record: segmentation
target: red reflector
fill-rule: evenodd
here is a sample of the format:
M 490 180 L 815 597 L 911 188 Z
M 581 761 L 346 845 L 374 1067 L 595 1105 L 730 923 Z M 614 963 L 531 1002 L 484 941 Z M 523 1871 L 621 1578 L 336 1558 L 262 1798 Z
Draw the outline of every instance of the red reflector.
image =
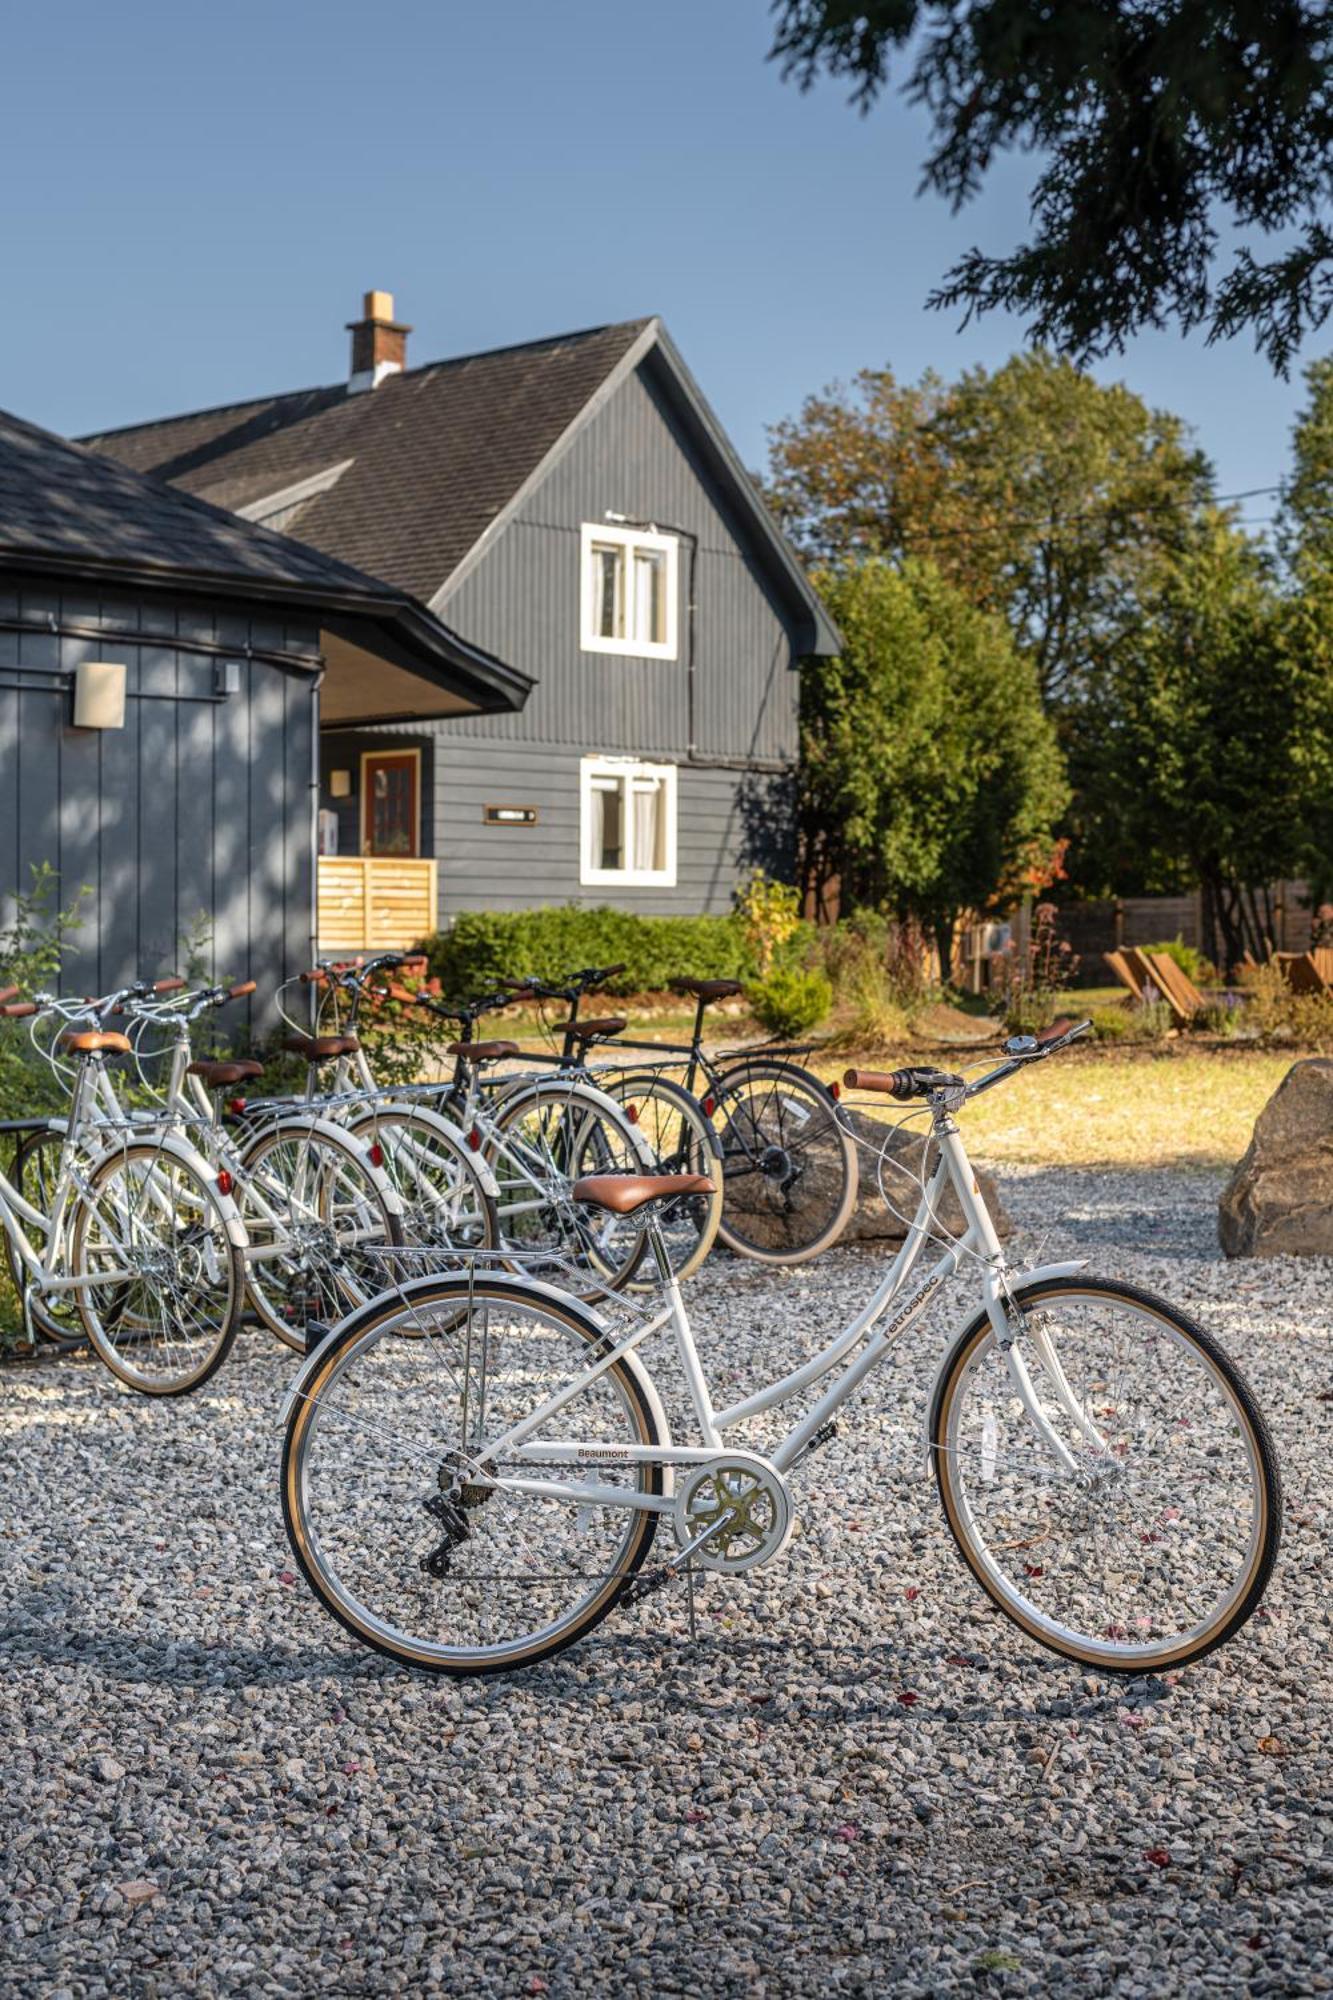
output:
M 480 1131 L 474 1126 L 469 1132 L 467 1136 L 468 1145 L 474 1152 L 479 1150 L 482 1144 Z
M 236 1097 L 228 1101 L 228 1111 L 234 1115 L 240 1115 L 244 1113 L 247 1107 L 247 1100 L 243 1097 Z
M 632 1124 L 637 1124 L 639 1115 L 637 1105 L 629 1104 L 625 1108 L 628 1121 Z
M 224 1169 L 218 1173 L 216 1180 L 217 1189 L 221 1195 L 227 1196 L 231 1194 L 233 1186 L 233 1178 L 228 1170 Z
M 702 1101 L 702 1108 L 706 1116 L 711 1118 L 715 1113 L 717 1106 L 715 1097 L 709 1094 Z
M 833 1081 L 829 1087 L 832 1095 L 835 1100 L 839 1100 L 842 1092 L 842 1085 L 837 1081 Z
M 369 1147 L 369 1158 L 371 1163 L 375 1168 L 379 1168 L 383 1165 L 384 1157 L 383 1147 L 376 1141 Z

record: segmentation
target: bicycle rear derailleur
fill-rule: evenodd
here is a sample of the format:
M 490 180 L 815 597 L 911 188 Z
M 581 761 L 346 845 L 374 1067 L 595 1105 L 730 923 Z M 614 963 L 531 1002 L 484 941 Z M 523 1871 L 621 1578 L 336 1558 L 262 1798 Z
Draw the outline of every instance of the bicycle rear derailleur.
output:
M 439 1492 L 423 1498 L 422 1506 L 443 1528 L 443 1537 L 439 1544 L 420 1560 L 420 1567 L 438 1581 L 449 1574 L 454 1550 L 472 1537 L 467 1513 L 485 1504 L 492 1496 L 494 1489 L 489 1483 L 478 1483 L 466 1476 L 473 1468 L 463 1455 L 451 1451 L 445 1455 L 438 1472 Z M 489 1479 L 495 1476 L 494 1463 L 486 1461 L 480 1469 Z

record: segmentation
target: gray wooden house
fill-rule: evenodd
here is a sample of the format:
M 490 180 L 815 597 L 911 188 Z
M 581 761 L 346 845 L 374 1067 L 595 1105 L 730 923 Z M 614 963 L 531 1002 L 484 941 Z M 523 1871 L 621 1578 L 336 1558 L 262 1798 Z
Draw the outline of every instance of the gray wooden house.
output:
M 86 889 L 76 957 L 67 969 L 66 990 L 100 992 L 177 966 L 183 939 L 206 917 L 216 976 L 257 978 L 265 992 L 310 961 L 314 945 L 320 719 L 349 729 L 389 715 L 416 724 L 521 706 L 531 683 L 453 632 L 407 595 L 315 550 L 167 487 L 0 412 L 0 923 L 43 862 L 58 870 L 62 903 Z
M 322 746 L 323 938 L 333 946 L 378 941 L 356 936 L 357 871 L 426 869 L 443 923 L 462 910 L 578 900 L 652 912 L 725 910 L 744 866 L 785 860 L 784 778 L 796 760 L 799 661 L 836 650 L 837 634 L 659 320 L 650 318 L 410 369 L 390 296 L 372 292 L 353 334 L 349 381 L 96 436 L 92 448 L 363 568 L 413 594 L 470 642 L 534 675 L 538 686 L 524 708 L 423 723 L 326 715 Z

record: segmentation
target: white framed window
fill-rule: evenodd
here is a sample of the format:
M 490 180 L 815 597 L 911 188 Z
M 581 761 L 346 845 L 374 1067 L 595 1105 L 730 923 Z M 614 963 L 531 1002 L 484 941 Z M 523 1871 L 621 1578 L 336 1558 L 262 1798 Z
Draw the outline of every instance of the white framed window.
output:
M 646 763 L 627 758 L 591 757 L 583 759 L 581 771 L 581 882 L 585 885 L 626 886 L 674 886 L 676 879 L 677 817 L 677 767 Z
M 671 535 L 605 524 L 584 523 L 581 530 L 581 640 L 582 650 L 671 659 L 677 656 L 678 539 Z

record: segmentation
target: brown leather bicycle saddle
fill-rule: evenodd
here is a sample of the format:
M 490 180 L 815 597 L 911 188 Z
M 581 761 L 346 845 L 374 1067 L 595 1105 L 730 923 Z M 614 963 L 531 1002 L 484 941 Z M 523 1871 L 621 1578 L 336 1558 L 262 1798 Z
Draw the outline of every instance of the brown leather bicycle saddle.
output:
M 103 1052 L 128 1053 L 131 1047 L 130 1041 L 124 1034 L 113 1031 L 79 1031 L 65 1030 L 59 1038 L 59 1046 L 67 1053 L 79 1055 Z
M 692 979 L 675 979 L 670 982 L 672 990 L 691 995 L 702 1000 L 711 1001 L 740 995 L 743 991 L 742 982 L 729 979 L 700 980 Z
M 199 1077 L 209 1089 L 219 1088 L 255 1078 L 263 1074 L 263 1065 L 251 1059 L 229 1060 L 198 1060 L 189 1064 L 187 1073 Z
M 302 1056 L 312 1064 L 332 1060 L 342 1055 L 356 1052 L 360 1045 L 357 1037 L 348 1035 L 314 1037 L 302 1035 L 293 1035 L 285 1039 L 284 1046 L 288 1051 Z
M 573 1184 L 572 1199 L 618 1214 L 627 1215 L 655 1200 L 692 1195 L 711 1195 L 715 1192 L 714 1183 L 705 1174 L 655 1175 L 609 1174 L 581 1178 Z
M 492 1040 L 466 1043 L 454 1042 L 447 1045 L 447 1053 L 471 1063 L 478 1063 L 490 1060 L 519 1056 L 521 1052 L 517 1044 L 509 1040 Z
M 628 1024 L 627 1017 L 605 1017 L 557 1023 L 557 1032 L 573 1031 L 580 1039 L 595 1036 L 611 1036 L 622 1032 Z

